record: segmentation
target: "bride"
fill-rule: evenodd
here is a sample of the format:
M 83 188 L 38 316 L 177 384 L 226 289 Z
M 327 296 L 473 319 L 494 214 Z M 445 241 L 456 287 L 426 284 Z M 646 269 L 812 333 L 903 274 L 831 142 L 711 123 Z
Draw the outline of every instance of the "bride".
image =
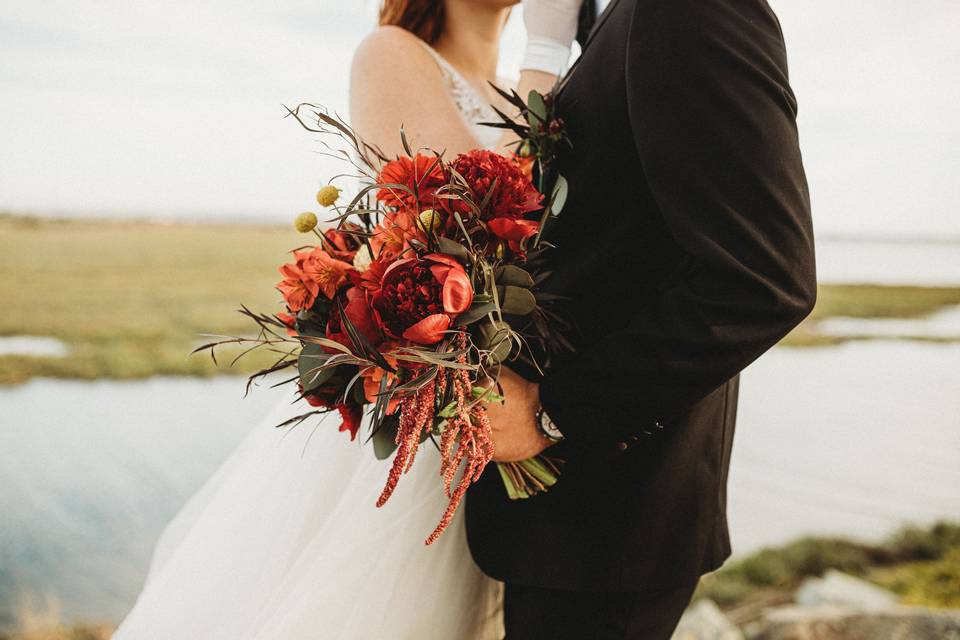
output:
M 156 549 L 144 590 L 114 637 L 120 640 L 189 638 L 196 639 L 481 639 L 502 637 L 501 585 L 482 574 L 469 555 L 461 510 L 445 534 L 429 548 L 422 544 L 447 503 L 438 475 L 440 455 L 428 445 L 386 506 L 377 510 L 374 505 L 387 475 L 390 461 L 378 461 L 369 448 L 350 441 L 337 431 L 338 417 L 333 414 L 315 428 L 306 424 L 287 431 L 272 427 L 297 410 L 285 399 L 268 415 L 168 526 Z M 500 37 L 512 0 L 386 0 L 381 7 L 381 26 L 366 38 L 353 58 L 350 117 L 357 132 L 392 156 L 400 152 L 399 128 L 403 125 L 414 145 L 446 150 L 448 157 L 475 147 L 501 148 L 507 141 L 497 130 L 476 124 L 496 119 L 489 106 L 499 99 L 487 82 L 500 82 L 496 75 Z M 558 4 L 576 12 L 580 0 L 541 0 L 524 7 L 528 32 L 532 21 L 549 22 Z M 518 90 L 550 90 L 557 76 L 543 71 L 523 71 Z

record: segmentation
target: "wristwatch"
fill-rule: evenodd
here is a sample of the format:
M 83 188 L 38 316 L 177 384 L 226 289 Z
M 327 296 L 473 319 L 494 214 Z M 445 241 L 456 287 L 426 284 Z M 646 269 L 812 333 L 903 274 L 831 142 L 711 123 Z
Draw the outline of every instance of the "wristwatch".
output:
M 535 416 L 537 427 L 543 436 L 555 443 L 564 439 L 563 435 L 541 405 Z

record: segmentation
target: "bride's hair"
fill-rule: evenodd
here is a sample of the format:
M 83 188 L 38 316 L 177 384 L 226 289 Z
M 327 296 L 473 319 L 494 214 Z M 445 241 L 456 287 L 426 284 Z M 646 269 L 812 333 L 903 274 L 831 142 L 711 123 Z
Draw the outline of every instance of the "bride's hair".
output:
M 445 13 L 443 0 L 383 0 L 380 9 L 379 24 L 398 26 L 412 33 L 429 44 L 434 44 L 443 30 Z

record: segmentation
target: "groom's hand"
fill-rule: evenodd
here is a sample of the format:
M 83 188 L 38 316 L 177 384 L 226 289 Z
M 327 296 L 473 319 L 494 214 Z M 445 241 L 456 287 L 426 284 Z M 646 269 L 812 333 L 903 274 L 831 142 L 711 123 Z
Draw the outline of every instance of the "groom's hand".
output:
M 504 462 L 517 461 L 538 455 L 553 442 L 542 434 L 536 423 L 536 414 L 540 406 L 538 385 L 524 379 L 506 367 L 501 367 L 499 381 L 504 399 L 504 403 L 492 402 L 487 404 L 487 410 L 492 430 L 492 437 L 494 444 L 494 460 Z

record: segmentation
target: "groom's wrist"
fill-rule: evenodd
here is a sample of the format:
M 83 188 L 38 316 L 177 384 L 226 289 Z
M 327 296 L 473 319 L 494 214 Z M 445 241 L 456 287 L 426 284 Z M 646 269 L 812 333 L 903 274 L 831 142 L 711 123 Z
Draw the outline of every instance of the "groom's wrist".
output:
M 521 71 L 530 70 L 544 72 L 555 76 L 559 76 L 566 72 L 571 54 L 571 47 L 555 40 L 539 36 L 529 35 L 520 67 Z

